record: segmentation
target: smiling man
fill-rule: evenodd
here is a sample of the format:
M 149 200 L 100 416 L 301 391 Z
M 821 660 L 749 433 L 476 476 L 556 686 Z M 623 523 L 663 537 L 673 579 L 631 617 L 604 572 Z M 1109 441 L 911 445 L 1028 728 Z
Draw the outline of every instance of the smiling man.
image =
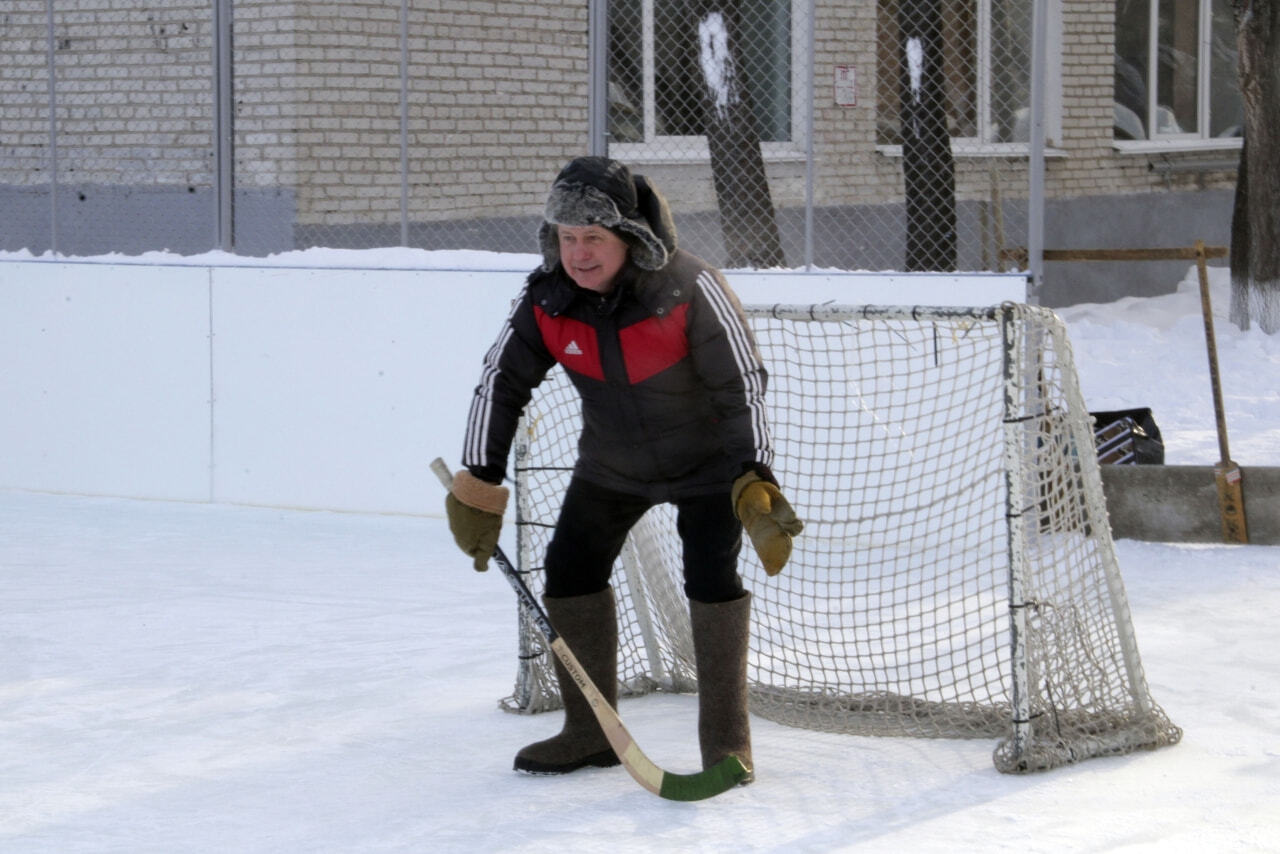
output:
M 614 279 L 626 263 L 628 244 L 613 232 L 599 225 L 579 226 L 557 226 L 559 249 L 562 264 L 566 272 L 579 287 L 598 293 L 607 293 L 613 289 Z
M 509 491 L 501 485 L 519 416 L 547 372 L 559 362 L 581 396 L 583 420 L 575 466 L 544 561 L 546 609 L 554 627 L 613 706 L 617 701 L 617 619 L 610 574 L 630 529 L 655 503 L 675 504 L 699 680 L 699 733 L 704 769 L 732 755 L 752 771 L 746 676 L 750 599 L 737 570 L 744 526 L 770 575 L 782 570 L 802 525 L 781 493 L 770 467 L 773 455 L 764 408 L 766 373 L 736 297 L 718 270 L 679 248 L 667 203 L 653 185 L 618 161 L 585 156 L 568 163 L 552 184 L 539 237 L 544 262 L 531 276 L 487 357 L 468 417 L 462 463 L 445 506 L 456 542 L 484 570 L 498 540 Z M 589 706 L 556 659 L 566 719 L 559 734 L 521 749 L 514 760 L 516 771 L 559 775 L 582 767 L 620 764 Z

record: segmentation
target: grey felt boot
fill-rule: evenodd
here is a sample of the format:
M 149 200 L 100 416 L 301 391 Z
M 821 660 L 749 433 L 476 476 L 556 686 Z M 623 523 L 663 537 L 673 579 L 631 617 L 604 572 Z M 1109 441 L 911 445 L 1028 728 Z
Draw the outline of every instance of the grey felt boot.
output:
M 552 625 L 574 654 L 586 673 L 613 707 L 617 707 L 617 651 L 618 641 L 616 607 L 613 592 L 611 586 L 598 594 L 559 598 L 545 597 L 544 604 Z M 514 770 L 532 774 L 564 774 L 586 766 L 611 767 L 621 762 L 610 746 L 585 697 L 558 659 L 552 655 L 564 705 L 565 717 L 561 732 L 549 739 L 525 746 L 516 754 Z
M 690 600 L 690 611 L 699 689 L 699 737 L 704 768 L 709 768 L 730 755 L 737 756 L 749 773 L 743 784 L 754 781 L 748 709 L 747 654 L 749 637 L 750 593 L 734 601 L 710 604 Z

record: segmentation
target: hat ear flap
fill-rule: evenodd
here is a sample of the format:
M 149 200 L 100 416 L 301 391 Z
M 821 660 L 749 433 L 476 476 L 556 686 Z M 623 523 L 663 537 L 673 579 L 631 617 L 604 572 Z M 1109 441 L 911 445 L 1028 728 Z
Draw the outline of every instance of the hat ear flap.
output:
M 539 246 L 543 259 L 541 269 L 546 272 L 552 272 L 560 260 L 558 231 L 556 225 L 544 221 L 540 226 L 538 234 Z
M 673 254 L 677 247 L 677 234 L 668 203 L 657 188 L 642 175 L 635 175 L 634 181 L 637 197 L 637 207 L 640 214 L 669 255 Z

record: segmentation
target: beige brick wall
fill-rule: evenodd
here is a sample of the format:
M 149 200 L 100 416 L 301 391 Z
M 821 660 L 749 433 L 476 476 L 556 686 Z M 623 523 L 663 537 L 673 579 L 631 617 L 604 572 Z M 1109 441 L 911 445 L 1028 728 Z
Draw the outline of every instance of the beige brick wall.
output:
M 57 70 L 55 99 L 61 182 L 83 184 L 206 185 L 210 182 L 209 127 L 211 108 L 210 6 L 207 0 L 174 0 L 144 8 L 132 0 L 57 0 L 54 5 L 54 54 Z M 48 182 L 50 109 L 48 78 L 48 15 L 43 0 L 5 0 L 0 16 L 0 183 L 39 184 Z
M 47 28 L 44 2 L 40 0 L 10 0 L 11 5 L 0 13 L 0 152 L 0 181 L 18 185 L 42 184 L 48 180 L 47 169 L 49 129 L 47 67 Z
M 409 213 L 417 221 L 532 214 L 539 211 L 548 181 L 565 159 L 584 151 L 586 118 L 586 4 L 533 4 L 511 0 L 412 0 L 409 11 L 408 80 Z M 401 77 L 400 3 L 395 0 L 331 3 L 239 0 L 236 8 L 238 177 L 259 186 L 296 186 L 301 224 L 398 221 L 399 217 L 401 149 L 400 103 Z
M 877 28 L 875 3 L 846 4 L 834 2 L 818 4 L 815 25 L 815 144 L 822 180 L 816 183 L 819 205 L 876 204 L 902 198 L 901 162 L 876 152 Z M 837 65 L 852 65 L 856 76 L 857 93 L 856 106 L 839 106 L 834 98 L 834 70 Z
M 433 197 L 432 187 L 451 185 L 450 203 L 465 216 L 540 213 L 549 181 L 568 158 L 585 152 L 587 117 L 587 10 L 585 2 L 522 2 L 518 0 L 464 0 L 430 5 L 447 7 L 448 11 L 428 11 L 416 28 L 424 48 L 414 75 L 414 141 L 423 156 L 413 164 L 413 182 Z

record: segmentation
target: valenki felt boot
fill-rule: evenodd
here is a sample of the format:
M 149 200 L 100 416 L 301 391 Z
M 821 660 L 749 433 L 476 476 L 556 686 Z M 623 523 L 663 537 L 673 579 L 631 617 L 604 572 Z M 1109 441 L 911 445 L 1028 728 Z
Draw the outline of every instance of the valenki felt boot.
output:
M 612 587 L 598 593 L 572 597 L 544 598 L 544 604 L 552 625 L 574 654 L 588 676 L 615 709 L 617 705 L 617 653 L 618 641 L 616 606 Z M 557 658 L 553 655 L 555 671 L 560 686 L 565 715 L 562 730 L 551 738 L 525 746 L 515 755 L 514 770 L 532 774 L 563 774 L 585 767 L 612 767 L 621 762 L 609 744 L 586 698 Z
M 730 755 L 737 756 L 749 773 L 742 785 L 754 781 L 748 708 L 747 657 L 749 635 L 750 593 L 735 600 L 711 604 L 690 600 L 690 611 L 698 681 L 699 717 L 698 731 L 704 769 L 711 767 Z

